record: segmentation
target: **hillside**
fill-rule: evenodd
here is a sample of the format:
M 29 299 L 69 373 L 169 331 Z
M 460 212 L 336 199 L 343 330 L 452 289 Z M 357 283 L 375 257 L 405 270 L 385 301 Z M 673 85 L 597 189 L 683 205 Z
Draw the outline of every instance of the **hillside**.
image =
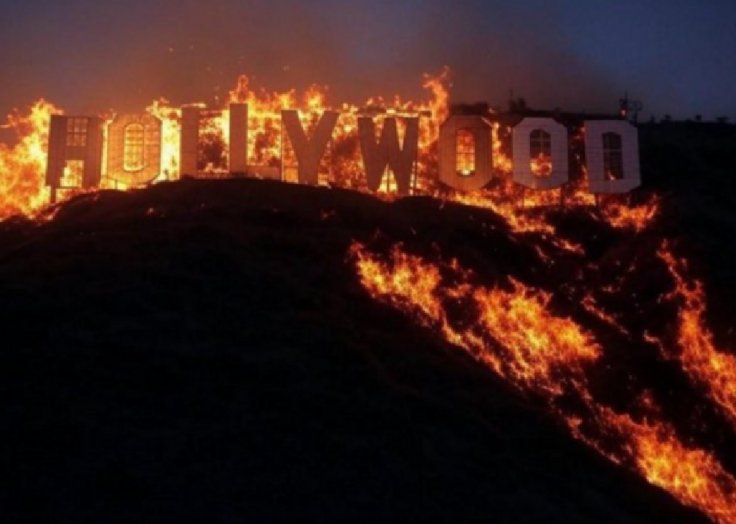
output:
M 532 283 L 548 278 L 533 251 L 534 238 L 521 242 L 490 212 L 420 197 L 387 203 L 356 193 L 249 180 L 211 181 L 186 180 L 130 193 L 105 192 L 78 198 L 62 206 L 54 220 L 39 226 L 16 218 L 0 227 L 0 325 L 6 342 L 1 355 L 2 418 L 6 433 L 1 453 L 4 478 L 2 505 L 6 522 L 77 522 L 388 521 L 629 522 L 698 521 L 699 516 L 631 473 L 614 466 L 569 436 L 538 404 L 519 394 L 483 367 L 389 307 L 373 301 L 361 287 L 346 254 L 353 240 L 400 239 L 423 251 L 437 249 L 461 258 L 490 278 L 509 273 Z

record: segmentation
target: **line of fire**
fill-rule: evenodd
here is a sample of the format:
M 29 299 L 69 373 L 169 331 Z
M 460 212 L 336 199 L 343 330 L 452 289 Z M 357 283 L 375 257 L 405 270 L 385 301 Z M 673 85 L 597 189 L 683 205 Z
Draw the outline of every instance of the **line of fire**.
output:
M 337 186 L 399 195 L 424 194 L 450 190 L 462 193 L 503 186 L 514 188 L 514 194 L 524 202 L 530 194 L 556 196 L 530 200 L 545 203 L 593 203 L 601 195 L 624 195 L 641 185 L 637 128 L 622 116 L 601 115 L 591 116 L 553 111 L 512 111 L 496 114 L 487 104 L 455 105 L 443 115 L 433 111 L 371 106 L 338 110 L 315 108 L 309 110 L 283 109 L 252 115 L 248 103 L 237 102 L 222 110 L 211 110 L 199 104 L 168 111 L 163 118 L 150 113 L 116 115 L 109 120 L 99 117 L 53 115 L 50 126 L 46 182 L 54 202 L 59 192 L 102 187 L 125 189 L 183 177 L 218 178 L 245 176 L 316 185 Z

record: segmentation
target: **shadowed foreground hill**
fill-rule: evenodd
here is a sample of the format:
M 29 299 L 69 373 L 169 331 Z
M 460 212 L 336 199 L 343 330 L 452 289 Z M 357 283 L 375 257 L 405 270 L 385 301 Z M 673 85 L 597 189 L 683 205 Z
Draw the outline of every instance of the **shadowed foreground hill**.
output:
M 0 510 L 3 522 L 612 522 L 698 522 L 700 517 L 632 474 L 615 467 L 573 439 L 555 421 L 457 349 L 448 346 L 395 311 L 368 298 L 346 256 L 352 239 L 392 239 L 449 252 L 483 271 L 488 278 L 512 273 L 531 282 L 546 278 L 532 247 L 511 236 L 499 218 L 488 212 L 418 197 L 389 204 L 355 193 L 249 180 L 184 181 L 130 193 L 104 193 L 80 197 L 62 207 L 53 221 L 39 226 L 17 219 L 0 224 L 0 418 L 2 425 Z

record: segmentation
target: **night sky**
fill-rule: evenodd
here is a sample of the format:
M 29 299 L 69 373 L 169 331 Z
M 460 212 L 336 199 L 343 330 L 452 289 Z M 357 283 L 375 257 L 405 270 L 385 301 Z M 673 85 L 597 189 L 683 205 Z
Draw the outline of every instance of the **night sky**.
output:
M 90 1 L 86 0 L 0 0 L 0 114 L 6 114 L 14 107 L 24 107 L 42 95 L 71 112 L 96 113 L 110 109 L 139 111 L 160 95 L 176 103 L 202 101 L 213 104 L 233 86 L 239 73 L 249 74 L 253 84 L 271 89 L 302 88 L 314 83 L 330 85 L 330 101 L 360 102 L 370 95 L 419 97 L 422 72 L 439 72 L 445 64 L 454 70 L 453 101 L 486 101 L 504 107 L 512 89 L 533 107 L 612 112 L 624 90 L 645 103 L 645 116 L 670 114 L 676 118 L 727 116 L 736 121 L 736 2 L 732 0 L 537 1 L 441 0 L 209 0 Z

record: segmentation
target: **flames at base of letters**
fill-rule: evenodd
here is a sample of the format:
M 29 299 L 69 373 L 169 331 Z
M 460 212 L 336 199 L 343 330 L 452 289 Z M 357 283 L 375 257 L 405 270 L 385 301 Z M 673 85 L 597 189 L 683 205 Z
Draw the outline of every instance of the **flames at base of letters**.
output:
M 425 114 L 433 118 L 422 118 L 419 138 L 420 154 L 417 179 L 427 180 L 426 171 L 436 153 L 434 145 L 439 133 L 439 124 L 448 114 L 448 95 L 449 69 L 435 76 L 426 75 L 422 85 L 429 94 L 429 99 L 421 102 L 405 101 L 398 97 L 388 101 L 378 97 L 367 100 L 364 108 L 346 104 L 334 108 L 342 113 L 329 146 L 338 153 L 331 164 L 322 166 L 322 171 L 331 173 L 335 179 L 323 182 L 359 190 L 364 189 L 357 132 L 357 116 L 365 109 L 387 118 Z M 0 219 L 16 214 L 33 216 L 49 203 L 50 190 L 45 186 L 50 119 L 52 115 L 64 114 L 63 110 L 44 100 L 38 100 L 25 115 L 16 110 L 2 127 L 14 132 L 17 141 L 13 147 L 0 143 Z M 331 109 L 326 100 L 327 88 L 313 85 L 299 98 L 295 90 L 272 92 L 251 89 L 247 77 L 243 75 L 229 96 L 228 103 L 248 103 L 248 163 L 265 170 L 282 170 L 285 181 L 291 181 L 295 172 L 294 150 L 282 130 L 281 110 L 299 109 L 303 125 L 309 133 L 322 113 Z M 200 136 L 200 170 L 204 176 L 227 176 L 229 130 L 229 114 L 227 110 L 207 111 L 205 103 L 192 104 L 202 109 Z M 180 175 L 180 141 L 182 109 L 170 105 L 165 98 L 154 101 L 146 111 L 162 121 L 161 173 L 153 182 L 178 179 Z M 70 162 L 64 175 L 64 187 L 75 186 L 78 166 Z M 107 180 L 104 161 L 101 189 L 129 189 L 119 181 Z M 60 200 L 73 195 L 79 191 L 63 189 L 57 195 Z M 387 176 L 382 188 L 392 191 L 392 178 Z M 105 115 L 106 124 L 112 122 L 114 115 Z
M 358 137 L 357 116 L 371 110 L 379 118 L 424 115 L 420 120 L 418 165 L 412 184 L 414 194 L 435 194 L 437 190 L 435 167 L 440 123 L 449 115 L 449 71 L 445 70 L 435 76 L 426 75 L 423 84 L 429 95 L 427 100 L 419 102 L 374 98 L 367 100 L 362 108 L 344 104 L 337 108 L 341 114 L 330 145 L 333 156 L 322 161 L 321 172 L 331 174 L 320 183 L 367 192 Z M 16 214 L 36 216 L 49 204 L 51 192 L 44 183 L 48 145 L 49 123 L 52 114 L 64 114 L 59 108 L 40 99 L 25 116 L 17 112 L 11 115 L 5 127 L 15 132 L 18 142 L 12 147 L 0 143 L 0 219 Z M 228 103 L 248 103 L 248 160 L 250 164 L 281 173 L 286 181 L 295 181 L 295 157 L 287 136 L 282 132 L 281 109 L 300 109 L 301 122 L 307 130 L 315 126 L 321 113 L 328 109 L 326 88 L 312 85 L 300 99 L 295 91 L 273 92 L 251 89 L 247 76 L 241 76 L 229 96 Z M 554 230 L 543 217 L 533 217 L 524 210 L 531 207 L 569 205 L 593 205 L 593 196 L 579 187 L 542 191 L 523 190 L 511 181 L 512 161 L 500 146 L 499 128 L 494 126 L 494 163 L 502 184 L 492 190 L 453 195 L 450 199 L 467 204 L 490 208 L 503 216 L 515 231 L 554 234 Z M 204 176 L 227 176 L 229 130 L 229 111 L 203 111 L 200 133 L 202 163 L 200 167 Z M 181 108 L 171 107 L 164 98 L 153 102 L 146 110 L 162 122 L 161 173 L 155 181 L 179 179 L 180 159 Z M 614 227 L 640 230 L 655 217 L 658 206 L 656 202 L 645 209 L 631 209 L 621 204 L 609 205 L 601 216 Z M 64 176 L 63 187 L 74 187 L 80 176 L 78 163 L 70 162 Z M 397 190 L 394 178 L 387 172 L 379 188 L 379 195 L 389 196 Z M 106 178 L 104 162 L 101 189 L 128 189 L 123 182 Z M 54 196 L 61 200 L 80 193 L 82 189 L 61 189 Z M 548 168 L 548 159 L 535 159 L 543 171 Z M 568 242 L 564 247 L 577 252 L 580 247 Z M 399 118 L 399 136 L 404 131 Z M 112 114 L 105 121 L 112 122 Z M 204 109 L 205 104 L 194 104 Z
M 524 393 L 542 400 L 554 414 L 559 415 L 574 436 L 592 447 L 609 459 L 638 473 L 651 483 L 668 491 L 684 504 L 698 509 L 716 522 L 736 523 L 736 479 L 710 451 L 689 444 L 680 439 L 672 425 L 662 418 L 654 400 L 643 393 L 646 415 L 619 412 L 597 401 L 589 385 L 589 370 L 596 365 L 605 350 L 591 333 L 569 318 L 557 315 L 549 308 L 551 295 L 512 279 L 506 285 L 489 287 L 473 284 L 474 275 L 454 261 L 450 263 L 434 263 L 408 253 L 400 246 L 394 246 L 387 258 L 372 252 L 362 244 L 354 243 L 350 251 L 361 282 L 371 296 L 395 307 L 425 326 L 437 330 L 446 341 L 466 351 Z M 463 319 L 458 318 L 458 308 L 463 311 Z
M 19 138 L 17 144 L 12 147 L 0 143 L 0 219 L 15 214 L 31 214 L 44 206 L 48 201 L 48 191 L 44 186 L 50 115 L 61 112 L 54 105 L 44 100 L 40 100 L 32 106 L 28 115 L 22 115 L 17 112 L 9 116 L 8 123 L 5 127 L 13 129 Z

